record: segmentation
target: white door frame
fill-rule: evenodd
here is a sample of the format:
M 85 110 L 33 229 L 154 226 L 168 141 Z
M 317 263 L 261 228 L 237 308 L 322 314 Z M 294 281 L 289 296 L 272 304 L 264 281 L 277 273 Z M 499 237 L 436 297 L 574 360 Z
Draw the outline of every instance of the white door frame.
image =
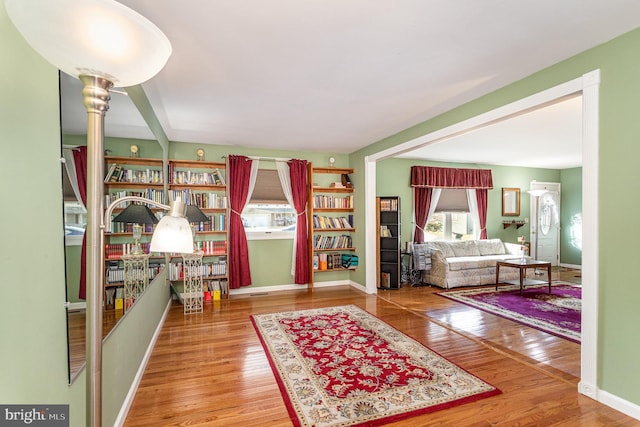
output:
M 373 154 L 364 157 L 365 187 L 365 253 L 366 267 L 365 276 L 367 293 L 376 294 L 376 251 L 375 232 L 376 162 L 428 145 L 438 143 L 462 134 L 488 125 L 496 121 L 502 120 L 568 97 L 582 95 L 583 115 L 583 132 L 582 155 L 583 160 L 582 179 L 583 197 L 582 201 L 583 223 L 582 286 L 582 317 L 581 380 L 578 386 L 579 392 L 599 401 L 597 385 L 598 303 L 598 227 L 599 131 L 599 98 L 600 70 L 595 70 L 580 77 L 469 119 Z

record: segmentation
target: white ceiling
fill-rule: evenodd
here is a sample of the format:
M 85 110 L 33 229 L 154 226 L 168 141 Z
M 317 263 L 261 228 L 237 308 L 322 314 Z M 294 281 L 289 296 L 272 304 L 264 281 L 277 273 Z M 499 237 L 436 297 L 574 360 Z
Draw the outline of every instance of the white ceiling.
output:
M 349 153 L 435 116 L 640 26 L 640 0 L 539 0 L 535 2 L 500 0 L 240 0 L 119 0 L 153 21 L 170 39 L 174 52 L 163 70 L 143 86 L 169 139 L 204 144 L 222 144 L 248 147 Z M 516 126 L 517 136 L 491 136 L 490 141 L 503 141 L 495 151 L 484 144 L 482 152 L 492 161 L 475 156 L 473 162 L 492 163 L 531 159 L 535 153 L 553 152 L 559 159 L 562 149 L 575 144 L 575 129 L 565 130 L 561 142 L 546 135 L 532 139 L 534 131 L 549 130 L 576 118 L 563 116 L 565 107 L 558 104 L 548 120 L 523 129 L 525 118 Z M 105 123 L 107 135 L 154 139 L 127 98 L 114 93 Z M 63 117 L 67 132 L 82 133 L 86 125 L 78 87 L 76 98 L 64 98 Z M 460 160 L 467 148 L 455 148 L 452 159 L 441 146 L 428 154 L 441 160 Z M 459 144 L 479 144 L 470 139 L 490 131 L 486 130 L 467 135 Z M 515 147 L 524 143 L 524 153 Z M 63 82 L 64 94 L 70 82 Z

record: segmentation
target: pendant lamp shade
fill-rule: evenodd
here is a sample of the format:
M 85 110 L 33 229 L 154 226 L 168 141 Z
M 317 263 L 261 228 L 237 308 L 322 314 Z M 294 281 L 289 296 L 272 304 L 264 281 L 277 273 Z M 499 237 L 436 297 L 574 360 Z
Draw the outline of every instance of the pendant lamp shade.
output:
M 5 0 L 4 4 L 10 19 L 28 43 L 43 57 L 62 71 L 74 77 L 81 75 L 92 75 L 102 77 L 112 82 L 114 86 L 125 87 L 139 84 L 153 77 L 164 67 L 172 51 L 171 44 L 164 34 L 152 23 L 144 17 L 131 9 L 113 0 Z

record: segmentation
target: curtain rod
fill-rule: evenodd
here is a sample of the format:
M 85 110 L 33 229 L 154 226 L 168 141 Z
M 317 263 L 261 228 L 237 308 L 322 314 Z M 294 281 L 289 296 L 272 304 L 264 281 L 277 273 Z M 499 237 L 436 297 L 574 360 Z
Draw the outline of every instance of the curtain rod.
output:
M 288 161 L 292 159 L 290 158 L 283 158 L 273 157 L 253 156 L 246 156 L 248 159 L 253 160 L 259 160 L 278 161 Z M 226 159 L 227 155 L 224 155 L 220 157 L 223 159 Z

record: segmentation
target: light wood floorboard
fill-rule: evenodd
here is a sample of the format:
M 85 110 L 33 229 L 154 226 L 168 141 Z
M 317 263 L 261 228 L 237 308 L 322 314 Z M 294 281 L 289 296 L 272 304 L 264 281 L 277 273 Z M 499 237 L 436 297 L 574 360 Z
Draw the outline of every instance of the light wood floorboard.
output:
M 145 426 L 288 426 L 292 425 L 267 359 L 249 318 L 253 314 L 351 304 L 358 305 L 472 373 L 502 390 L 500 395 L 398 422 L 390 425 L 419 426 L 640 426 L 640 422 L 577 393 L 579 377 L 580 349 L 579 345 L 480 311 L 436 295 L 441 289 L 405 286 L 398 291 L 383 291 L 377 296 L 365 294 L 348 286 L 268 293 L 256 296 L 234 296 L 229 300 L 207 304 L 203 314 L 184 315 L 181 306 L 174 302 L 155 346 L 125 423 L 126 427 Z

